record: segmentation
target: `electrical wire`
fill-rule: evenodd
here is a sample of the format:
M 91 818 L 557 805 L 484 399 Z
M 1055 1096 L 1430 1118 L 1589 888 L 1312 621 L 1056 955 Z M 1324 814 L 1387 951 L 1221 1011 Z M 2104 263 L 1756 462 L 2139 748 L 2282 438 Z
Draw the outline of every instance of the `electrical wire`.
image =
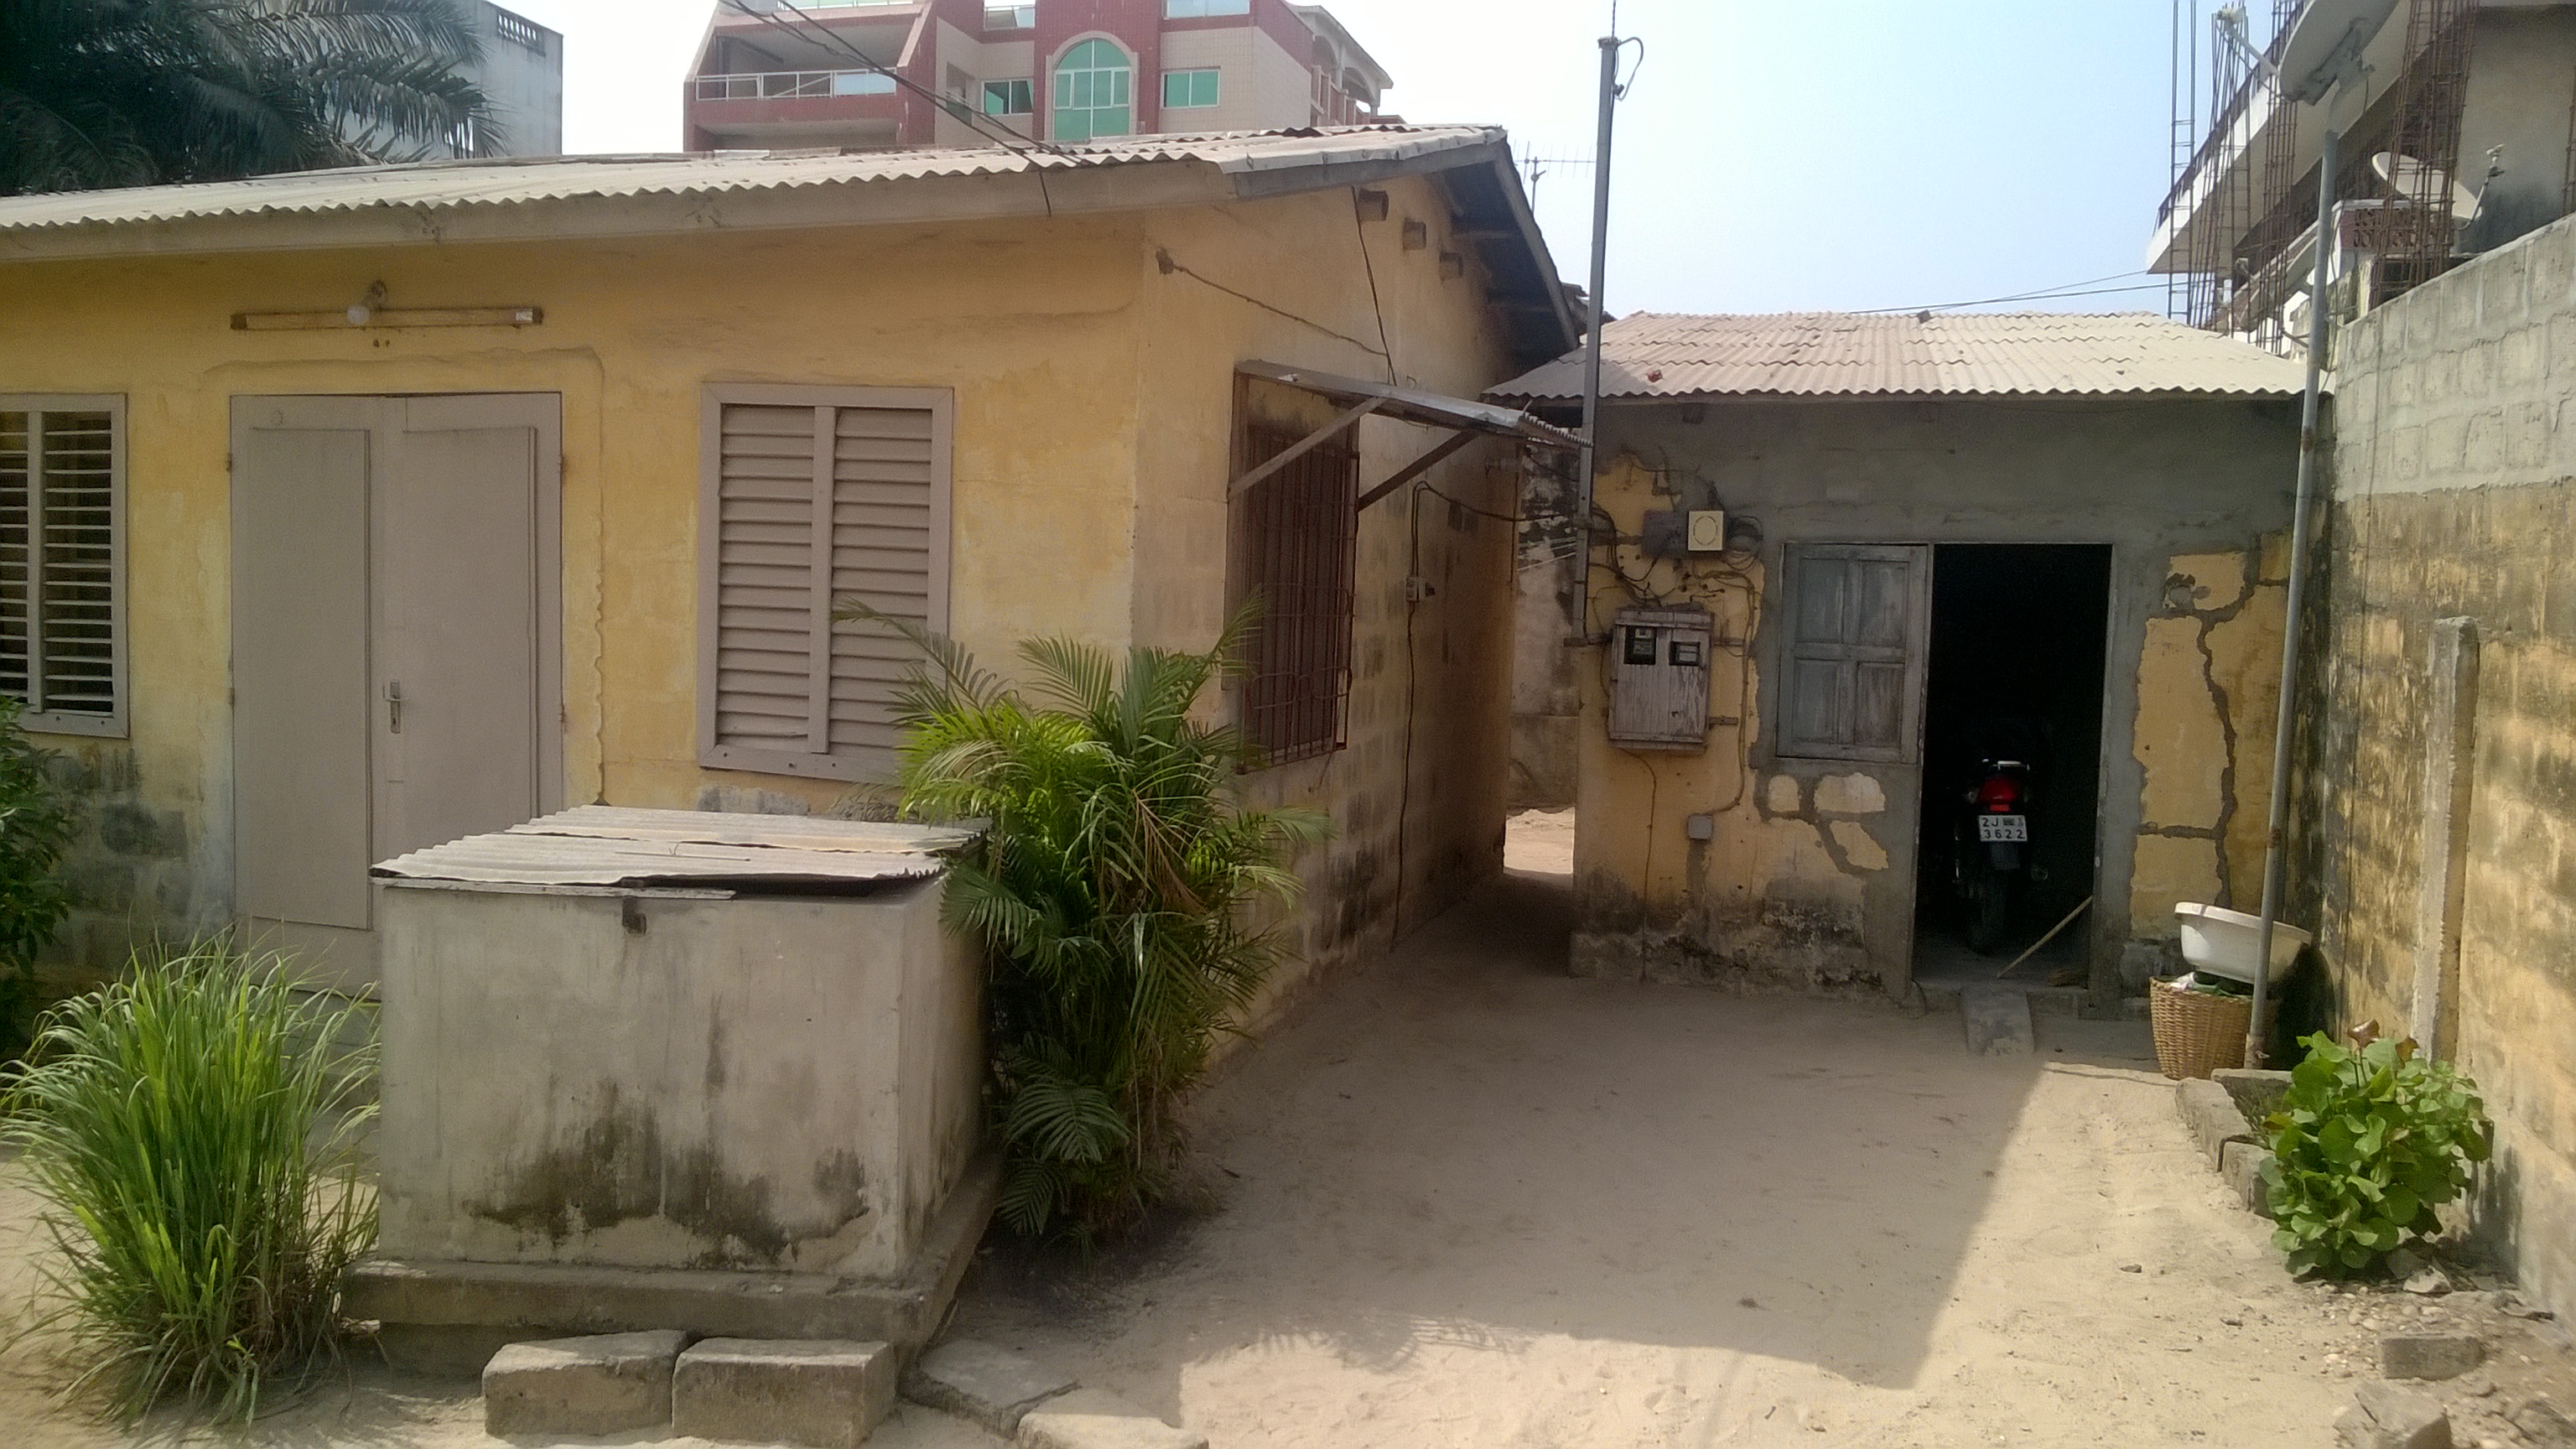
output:
M 1881 315 L 1948 311 L 1962 308 L 2025 301 L 2049 300 L 2061 297 L 2098 295 L 2161 288 L 2168 284 L 2162 281 L 2113 288 L 2102 285 L 2130 277 L 2152 275 L 2139 268 L 2124 272 L 2017 294 L 1938 304 L 1859 309 L 1857 315 Z M 2103 288 L 2099 291 L 2077 290 L 2087 288 Z
M 1164 273 L 1185 275 L 1207 286 L 1283 318 L 1300 324 L 1359 348 L 1388 362 L 1391 370 L 1393 360 L 1386 352 L 1365 342 L 1210 278 L 1174 258 L 1168 249 L 1157 248 L 1156 262 Z
M 1380 354 L 1387 362 L 1388 381 L 1391 386 L 1399 384 L 1400 379 L 1391 351 L 1391 344 L 1373 258 L 1368 245 L 1364 219 L 1360 213 L 1359 186 L 1351 187 L 1355 234 L 1369 284 L 1371 298 L 1381 342 Z

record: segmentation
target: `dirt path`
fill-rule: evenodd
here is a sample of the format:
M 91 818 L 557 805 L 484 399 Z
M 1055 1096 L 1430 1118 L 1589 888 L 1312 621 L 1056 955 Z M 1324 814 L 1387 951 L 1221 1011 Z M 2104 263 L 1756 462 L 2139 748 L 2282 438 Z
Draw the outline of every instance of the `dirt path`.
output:
M 1865 1445 L 2174 1444 L 2323 1446 L 2354 1385 L 2355 1329 L 2280 1271 L 2262 1223 L 2233 1206 L 2191 1149 L 2138 1025 L 2044 1022 L 2039 1060 L 2010 1065 L 1967 1057 L 1955 1016 L 1909 1019 L 1897 1009 L 1571 981 L 1561 976 L 1562 890 L 1523 875 L 1330 996 L 1243 1058 L 1206 1103 L 1197 1174 L 1213 1210 L 1072 1280 L 1029 1278 L 988 1255 L 956 1331 L 1019 1346 L 1209 1434 L 1217 1446 Z M 1560 845 L 1548 829 L 1514 838 L 1515 866 L 1555 864 Z
M 1514 830 L 1512 880 L 1315 1005 L 1237 1062 L 1203 1106 L 1197 1215 L 1084 1271 L 1029 1279 L 988 1251 L 955 1331 L 1017 1346 L 1211 1435 L 1215 1448 L 1497 1449 L 1501 1446 L 2324 1446 L 2365 1365 L 2378 1319 L 2428 1311 L 2404 1302 L 2378 1307 L 2286 1280 L 2260 1223 L 2233 1205 L 2190 1147 L 2138 1027 L 2043 1020 L 2039 1059 L 2003 1064 L 1966 1056 L 1955 1017 L 1909 1018 L 1894 1008 L 1575 982 L 1560 973 L 1571 817 L 1537 817 Z M 374 1368 L 229 1442 L 281 1448 L 485 1449 L 471 1386 L 410 1380 Z M 94 1424 L 50 1401 L 61 1371 L 40 1339 L 0 1353 L 0 1420 L 27 1449 L 175 1442 L 168 1419 L 139 1436 Z M 34 1289 L 32 1201 L 15 1166 L 0 1160 L 0 1319 L 15 1318 Z M 957 1421 L 909 1408 L 871 1441 L 875 1449 L 994 1449 L 999 1442 Z

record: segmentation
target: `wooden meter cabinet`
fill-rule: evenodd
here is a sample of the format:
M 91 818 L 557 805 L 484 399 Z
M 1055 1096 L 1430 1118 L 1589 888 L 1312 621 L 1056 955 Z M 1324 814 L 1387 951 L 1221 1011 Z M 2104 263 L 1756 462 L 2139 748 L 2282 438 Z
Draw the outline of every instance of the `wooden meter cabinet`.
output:
M 1608 733 L 1612 743 L 1634 749 L 1694 752 L 1705 749 L 1709 727 L 1710 663 L 1713 630 L 1711 614 L 1699 608 L 1631 608 L 1616 614 L 1611 639 L 1611 706 Z

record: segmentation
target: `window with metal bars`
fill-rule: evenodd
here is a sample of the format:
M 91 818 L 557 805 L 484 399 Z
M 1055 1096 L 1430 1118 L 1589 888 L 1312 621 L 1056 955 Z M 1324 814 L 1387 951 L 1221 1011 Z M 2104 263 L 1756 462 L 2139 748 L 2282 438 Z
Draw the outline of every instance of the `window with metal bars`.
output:
M 1332 753 L 1343 746 L 1351 672 L 1357 538 L 1358 456 L 1348 430 L 1247 490 L 1235 502 L 1238 595 L 1258 594 L 1262 609 L 1249 647 L 1248 674 L 1239 691 L 1239 724 L 1267 767 Z M 1244 467 L 1255 467 L 1298 443 L 1301 432 L 1252 424 L 1244 430 Z
M 124 453 L 121 397 L 0 397 L 0 692 L 24 703 L 23 723 L 30 729 L 60 733 L 121 736 L 125 731 L 121 513 Z

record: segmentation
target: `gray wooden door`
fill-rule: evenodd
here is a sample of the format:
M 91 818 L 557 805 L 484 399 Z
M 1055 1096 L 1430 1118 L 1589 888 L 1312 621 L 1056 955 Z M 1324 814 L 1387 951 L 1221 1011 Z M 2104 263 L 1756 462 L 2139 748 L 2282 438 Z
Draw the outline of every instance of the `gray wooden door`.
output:
M 373 861 L 518 823 L 560 805 L 559 402 L 552 394 L 402 398 L 239 398 L 235 404 L 233 452 L 233 725 L 236 911 L 254 938 L 298 952 L 349 990 L 373 986 L 374 887 L 366 872 Z

